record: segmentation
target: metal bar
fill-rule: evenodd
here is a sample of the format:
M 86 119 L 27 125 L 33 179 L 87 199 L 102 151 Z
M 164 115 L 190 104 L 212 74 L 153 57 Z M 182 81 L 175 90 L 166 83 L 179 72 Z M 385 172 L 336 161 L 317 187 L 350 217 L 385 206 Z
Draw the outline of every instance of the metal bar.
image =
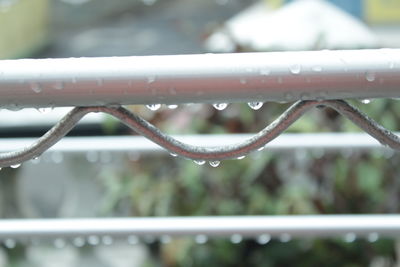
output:
M 255 237 L 265 234 L 275 237 L 279 237 L 283 234 L 288 235 L 293 238 L 302 237 L 336 237 L 342 235 L 351 234 L 361 237 L 373 234 L 392 238 L 400 235 L 400 215 L 306 215 L 304 216 L 240 216 L 200 217 L 169 217 L 125 218 L 70 219 L 26 219 L 0 220 L 0 238 L 33 238 L 37 237 L 58 238 L 79 236 L 106 235 L 117 237 L 126 237 L 130 235 L 143 236 L 166 236 L 202 235 L 223 237 L 225 236 L 240 235 L 244 237 Z
M 27 107 L 84 106 L 115 105 L 161 103 L 168 104 L 204 102 L 209 103 L 226 102 L 279 101 L 360 98 L 400 97 L 400 49 L 381 49 L 375 50 L 291 52 L 222 54 L 129 57 L 7 60 L 0 61 L 0 106 L 15 109 Z
M 376 140 L 369 135 L 364 133 L 311 133 L 309 134 L 283 134 L 270 142 L 265 151 L 277 151 L 297 149 L 320 149 L 329 150 L 352 149 L 361 149 L 365 150 L 372 149 L 383 149 L 384 147 Z M 128 152 L 153 153 L 158 153 L 167 152 L 165 149 L 142 136 L 104 136 L 102 137 L 65 137 L 47 151 L 51 152 L 84 153 L 91 151 Z M 174 135 L 173 138 L 185 143 L 211 147 L 223 144 L 230 145 L 240 143 L 254 135 L 252 134 L 210 134 L 208 135 Z M 4 138 L 0 140 L 0 152 L 6 152 L 24 148 L 35 142 L 35 138 Z

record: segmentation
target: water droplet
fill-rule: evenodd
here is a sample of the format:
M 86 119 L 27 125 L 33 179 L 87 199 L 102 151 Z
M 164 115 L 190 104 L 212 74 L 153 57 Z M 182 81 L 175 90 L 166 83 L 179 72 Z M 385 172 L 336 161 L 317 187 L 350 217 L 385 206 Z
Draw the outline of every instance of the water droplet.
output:
M 374 72 L 366 72 L 365 76 L 367 81 L 371 82 L 375 81 L 376 76 Z
M 40 93 L 42 90 L 42 86 L 41 88 L 40 84 L 36 83 L 31 83 L 30 86 L 32 90 L 36 93 Z
M 266 68 L 262 68 L 260 71 L 260 75 L 267 76 L 269 75 L 271 71 L 269 70 L 271 69 Z
M 85 244 L 85 239 L 82 237 L 77 237 L 75 238 L 74 238 L 72 242 L 74 246 L 79 247 L 83 247 Z
M 198 165 L 204 165 L 206 161 L 204 160 L 194 160 L 194 164 L 195 163 Z
M 102 239 L 102 244 L 105 245 L 112 245 L 113 243 L 113 238 L 111 236 L 105 235 L 107 236 L 103 236 Z
M 247 82 L 248 81 L 244 78 L 241 78 L 239 79 L 241 84 L 246 84 Z
M 170 243 L 172 240 L 171 236 L 166 235 L 162 235 L 164 236 L 161 236 L 160 241 L 161 243 L 166 244 Z
M 147 82 L 150 84 L 155 82 L 156 81 L 156 77 L 154 76 L 150 76 L 147 78 Z
M 40 158 L 38 157 L 34 157 L 36 158 L 31 159 L 31 163 L 34 164 L 39 164 L 40 162 Z
M 147 107 L 147 108 L 153 111 L 157 111 L 159 108 L 160 110 L 161 104 L 150 104 L 145 106 Z
M 234 244 L 239 244 L 243 239 L 241 235 L 239 234 L 234 234 L 230 237 L 230 241 Z
M 245 157 L 245 155 L 237 157 L 238 160 L 244 159 Z
M 99 156 L 97 151 L 88 151 L 86 154 L 86 158 L 88 162 L 93 163 L 97 162 L 99 160 Z
M 178 155 L 176 153 L 172 153 L 171 151 L 170 155 L 173 157 L 177 157 Z
M 51 155 L 51 159 L 54 163 L 58 164 L 62 162 L 64 157 L 62 152 L 58 151 L 54 151 L 54 153 L 53 151 Z
M 138 161 L 140 158 L 140 153 L 136 151 L 132 151 L 128 152 L 128 157 L 130 161 Z
M 15 165 L 11 165 L 10 167 L 15 169 L 20 167 L 22 165 L 20 164 L 13 164 Z
M 290 241 L 291 239 L 291 238 L 290 234 L 286 233 L 283 233 L 279 238 L 280 241 L 284 243 L 286 243 Z
M 263 106 L 263 102 L 250 102 L 249 101 L 248 106 L 254 110 L 258 110 Z
M 64 86 L 63 82 L 59 81 L 60 82 L 55 82 L 52 87 L 57 90 L 61 90 L 65 87 Z
M 208 237 L 205 235 L 196 235 L 195 240 L 196 243 L 199 244 L 204 244 L 208 241 Z
M 214 167 L 218 167 L 220 165 L 220 161 L 209 161 L 210 166 Z
M 4 242 L 5 247 L 9 248 L 10 249 L 15 248 L 16 246 L 16 241 L 13 239 L 6 239 Z
M 100 242 L 100 240 L 98 236 L 92 235 L 90 236 L 89 236 L 87 241 L 89 245 L 95 246 L 99 244 Z
M 134 235 L 129 235 L 131 236 L 128 236 L 127 240 L 128 244 L 133 245 L 137 244 L 139 243 L 139 239 L 138 237 Z
M 344 238 L 344 241 L 348 243 L 351 243 L 355 241 L 356 239 L 356 234 L 354 233 L 347 233 Z
M 261 151 L 265 149 L 265 146 L 262 146 L 258 148 L 257 151 Z
M 299 74 L 300 74 L 301 70 L 301 65 L 299 64 L 295 64 L 291 66 L 290 65 L 290 69 L 289 67 L 291 73 L 296 75 Z
M 312 69 L 314 72 L 321 72 L 322 71 L 322 67 L 318 65 L 319 66 L 313 66 Z
M 227 109 L 228 104 L 226 103 L 215 103 L 217 104 L 213 104 L 213 107 L 218 110 L 220 110 L 220 111 L 225 109 L 226 107 Z
M 395 67 L 395 63 L 392 61 L 390 61 L 389 64 L 389 68 L 392 69 Z
M 371 103 L 371 99 L 363 99 L 362 98 L 361 103 L 366 104 L 367 104 Z
M 61 249 L 65 247 L 66 246 L 66 242 L 65 240 L 61 238 L 56 238 L 58 239 L 55 239 L 53 243 L 56 248 Z
M 261 245 L 265 245 L 266 244 L 271 240 L 271 236 L 268 234 L 263 234 L 257 237 L 257 243 Z
M 373 233 L 370 233 L 367 237 L 368 242 L 372 242 L 371 243 L 378 241 L 379 237 L 379 234 L 375 232 L 371 232 Z
M 177 105 L 168 105 L 167 107 L 170 109 L 175 109 L 179 106 Z

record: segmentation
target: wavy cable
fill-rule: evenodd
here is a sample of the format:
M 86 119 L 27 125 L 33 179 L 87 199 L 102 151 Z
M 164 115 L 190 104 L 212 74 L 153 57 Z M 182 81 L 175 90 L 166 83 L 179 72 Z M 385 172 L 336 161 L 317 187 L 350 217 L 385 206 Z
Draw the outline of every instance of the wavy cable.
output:
M 324 101 L 299 101 L 293 104 L 274 121 L 269 125 L 250 138 L 238 144 L 214 147 L 201 147 L 183 143 L 162 132 L 156 127 L 142 118 L 123 107 L 106 107 L 102 106 L 94 107 L 77 107 L 73 109 L 46 133 L 31 145 L 23 149 L 16 151 L 0 153 L 0 167 L 3 167 L 20 164 L 28 160 L 38 157 L 44 152 L 60 140 L 87 114 L 93 112 L 101 112 L 109 114 L 118 119 L 134 131 L 173 153 L 189 159 L 215 161 L 219 160 L 237 158 L 247 154 L 264 146 L 278 136 L 310 109 L 316 106 L 326 106 L 332 108 L 350 120 L 359 127 L 384 145 L 388 146 L 396 150 L 400 150 L 400 140 L 398 136 L 383 127 L 356 108 L 342 100 L 328 100 Z

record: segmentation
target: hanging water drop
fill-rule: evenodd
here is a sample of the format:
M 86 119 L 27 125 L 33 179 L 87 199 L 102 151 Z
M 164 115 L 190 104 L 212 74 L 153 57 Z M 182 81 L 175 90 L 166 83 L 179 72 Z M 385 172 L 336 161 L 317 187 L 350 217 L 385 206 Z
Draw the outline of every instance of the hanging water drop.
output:
M 161 243 L 166 244 L 170 243 L 172 240 L 171 236 L 166 235 L 162 235 L 164 236 L 161 236 L 160 241 Z
M 239 244 L 243 239 L 241 235 L 239 234 L 234 234 L 230 237 L 230 241 L 234 244 Z
M 86 154 L 86 158 L 88 162 L 93 163 L 97 162 L 99 160 L 99 156 L 97 151 L 88 151 Z
M 32 90 L 36 93 L 40 93 L 42 90 L 42 86 L 41 88 L 40 84 L 36 83 L 31 83 L 30 85 Z
M 365 76 L 367 81 L 371 82 L 375 81 L 376 76 L 374 72 L 366 72 Z
M 127 240 L 128 244 L 133 245 L 137 244 L 139 243 L 139 239 L 138 237 L 134 235 L 129 235 L 131 236 L 128 236 Z
M 261 146 L 261 147 L 257 149 L 257 151 L 261 151 L 265 149 L 265 146 Z
M 371 102 L 371 100 L 369 99 L 365 99 L 361 100 L 361 103 L 366 104 L 372 103 Z
M 74 246 L 79 247 L 83 247 L 85 244 L 85 239 L 82 237 L 77 237 L 75 238 L 74 238 L 72 242 Z
M 204 165 L 206 161 L 204 160 L 194 160 L 194 164 L 195 163 L 198 165 Z
M 175 153 L 170 152 L 170 154 L 172 157 L 176 157 L 179 156 Z
M 170 109 L 175 109 L 179 106 L 177 105 L 168 105 L 167 107 Z
M 20 164 L 13 164 L 15 165 L 11 165 L 10 167 L 15 169 L 20 167 L 22 165 Z
M 92 235 L 88 237 L 88 241 L 87 241 L 89 245 L 95 246 L 99 244 L 100 242 L 99 237 L 94 235 Z
M 372 243 L 378 241 L 379 237 L 379 234 L 375 232 L 373 232 L 369 234 L 367 238 L 368 242 Z
M 349 233 L 345 235 L 344 240 L 345 242 L 350 243 L 354 242 L 356 239 L 356 234 L 354 233 Z
M 270 74 L 270 70 L 267 68 L 262 68 L 260 71 L 260 75 L 267 76 Z
M 392 69 L 395 67 L 395 63 L 392 61 L 390 61 L 389 64 L 389 68 Z
M 299 64 L 295 64 L 291 66 L 290 65 L 290 69 L 289 67 L 291 73 L 296 75 L 299 74 L 300 74 L 301 70 L 301 65 Z
M 105 245 L 112 245 L 113 243 L 113 238 L 111 236 L 105 235 L 107 236 L 103 236 L 102 239 L 102 244 Z
M 218 167 L 220 165 L 220 161 L 209 161 L 210 166 L 214 167 Z
M 62 162 L 64 157 L 62 153 L 63 152 L 58 151 L 54 151 L 51 155 L 51 159 L 54 163 L 58 164 Z
M 160 109 L 161 105 L 162 104 L 150 104 L 145 106 L 147 107 L 147 108 L 153 111 L 156 111 Z
M 237 157 L 238 160 L 244 159 L 245 157 L 245 155 Z
M 263 106 L 263 102 L 250 102 L 249 101 L 248 106 L 254 110 L 258 110 Z
M 196 235 L 195 240 L 196 243 L 199 244 L 204 244 L 208 241 L 208 237 L 205 235 Z
M 213 107 L 218 110 L 220 110 L 220 111 L 225 109 L 226 107 L 227 109 L 228 104 L 226 103 L 215 103 L 217 104 L 213 104 Z
M 59 81 L 60 82 L 55 82 L 52 87 L 57 90 L 62 90 L 64 87 L 63 82 Z
M 265 245 L 266 244 L 271 240 L 271 236 L 268 234 L 263 234 L 257 237 L 257 243 L 261 245 Z
M 290 241 L 291 239 L 291 238 L 290 234 L 286 233 L 283 233 L 279 238 L 280 241 L 284 243 L 286 243 Z
M 9 249 L 15 248 L 16 246 L 16 241 L 13 239 L 6 239 L 4 242 L 5 247 L 7 247 Z
M 155 76 L 149 76 L 147 79 L 147 81 L 149 84 L 154 83 L 156 79 Z
M 61 238 L 56 238 L 58 239 L 55 239 L 53 243 L 56 248 L 61 249 L 65 247 L 66 245 L 66 244 L 65 240 Z

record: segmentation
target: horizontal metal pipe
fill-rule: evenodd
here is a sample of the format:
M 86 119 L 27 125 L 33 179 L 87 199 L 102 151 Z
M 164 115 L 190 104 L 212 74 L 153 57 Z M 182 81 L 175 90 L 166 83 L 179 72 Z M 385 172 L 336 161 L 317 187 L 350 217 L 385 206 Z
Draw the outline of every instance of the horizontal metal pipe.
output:
M 312 134 L 283 134 L 270 142 L 264 151 L 274 151 L 298 149 L 319 149 L 329 150 L 352 149 L 385 149 L 379 142 L 369 135 L 364 133 L 314 133 Z M 168 153 L 166 150 L 144 137 L 140 136 L 110 136 L 106 137 L 65 137 L 47 151 L 51 152 L 84 153 L 90 151 L 130 152 L 151 153 Z M 176 135 L 172 137 L 184 143 L 210 147 L 224 145 L 230 145 L 242 142 L 252 136 L 252 134 L 211 134 L 207 135 Z M 4 138 L 0 140 L 0 152 L 6 152 L 24 148 L 36 141 L 36 138 Z
M 204 235 L 221 237 L 225 236 L 240 235 L 244 237 L 255 237 L 265 234 L 275 237 L 280 237 L 284 234 L 293 238 L 302 237 L 334 237 L 350 234 L 360 237 L 366 237 L 372 234 L 387 237 L 393 237 L 398 235 L 400 230 L 400 215 L 307 215 L 305 216 L 235 216 L 205 217 L 173 217 L 119 218 L 75 219 L 26 219 L 0 220 L 0 238 L 31 238 L 40 237 L 61 238 L 79 236 L 98 236 L 107 235 L 125 238 L 130 235 L 143 236 L 163 236 Z
M 94 58 L 40 59 L 0 60 L 0 106 L 15 109 L 27 107 L 70 106 L 87 106 L 125 104 L 145 104 L 158 103 L 171 104 L 204 102 L 208 103 L 225 102 L 280 101 L 327 99 L 400 97 L 400 49 L 381 49 L 375 50 L 290 52 L 192 55 L 126 57 Z

